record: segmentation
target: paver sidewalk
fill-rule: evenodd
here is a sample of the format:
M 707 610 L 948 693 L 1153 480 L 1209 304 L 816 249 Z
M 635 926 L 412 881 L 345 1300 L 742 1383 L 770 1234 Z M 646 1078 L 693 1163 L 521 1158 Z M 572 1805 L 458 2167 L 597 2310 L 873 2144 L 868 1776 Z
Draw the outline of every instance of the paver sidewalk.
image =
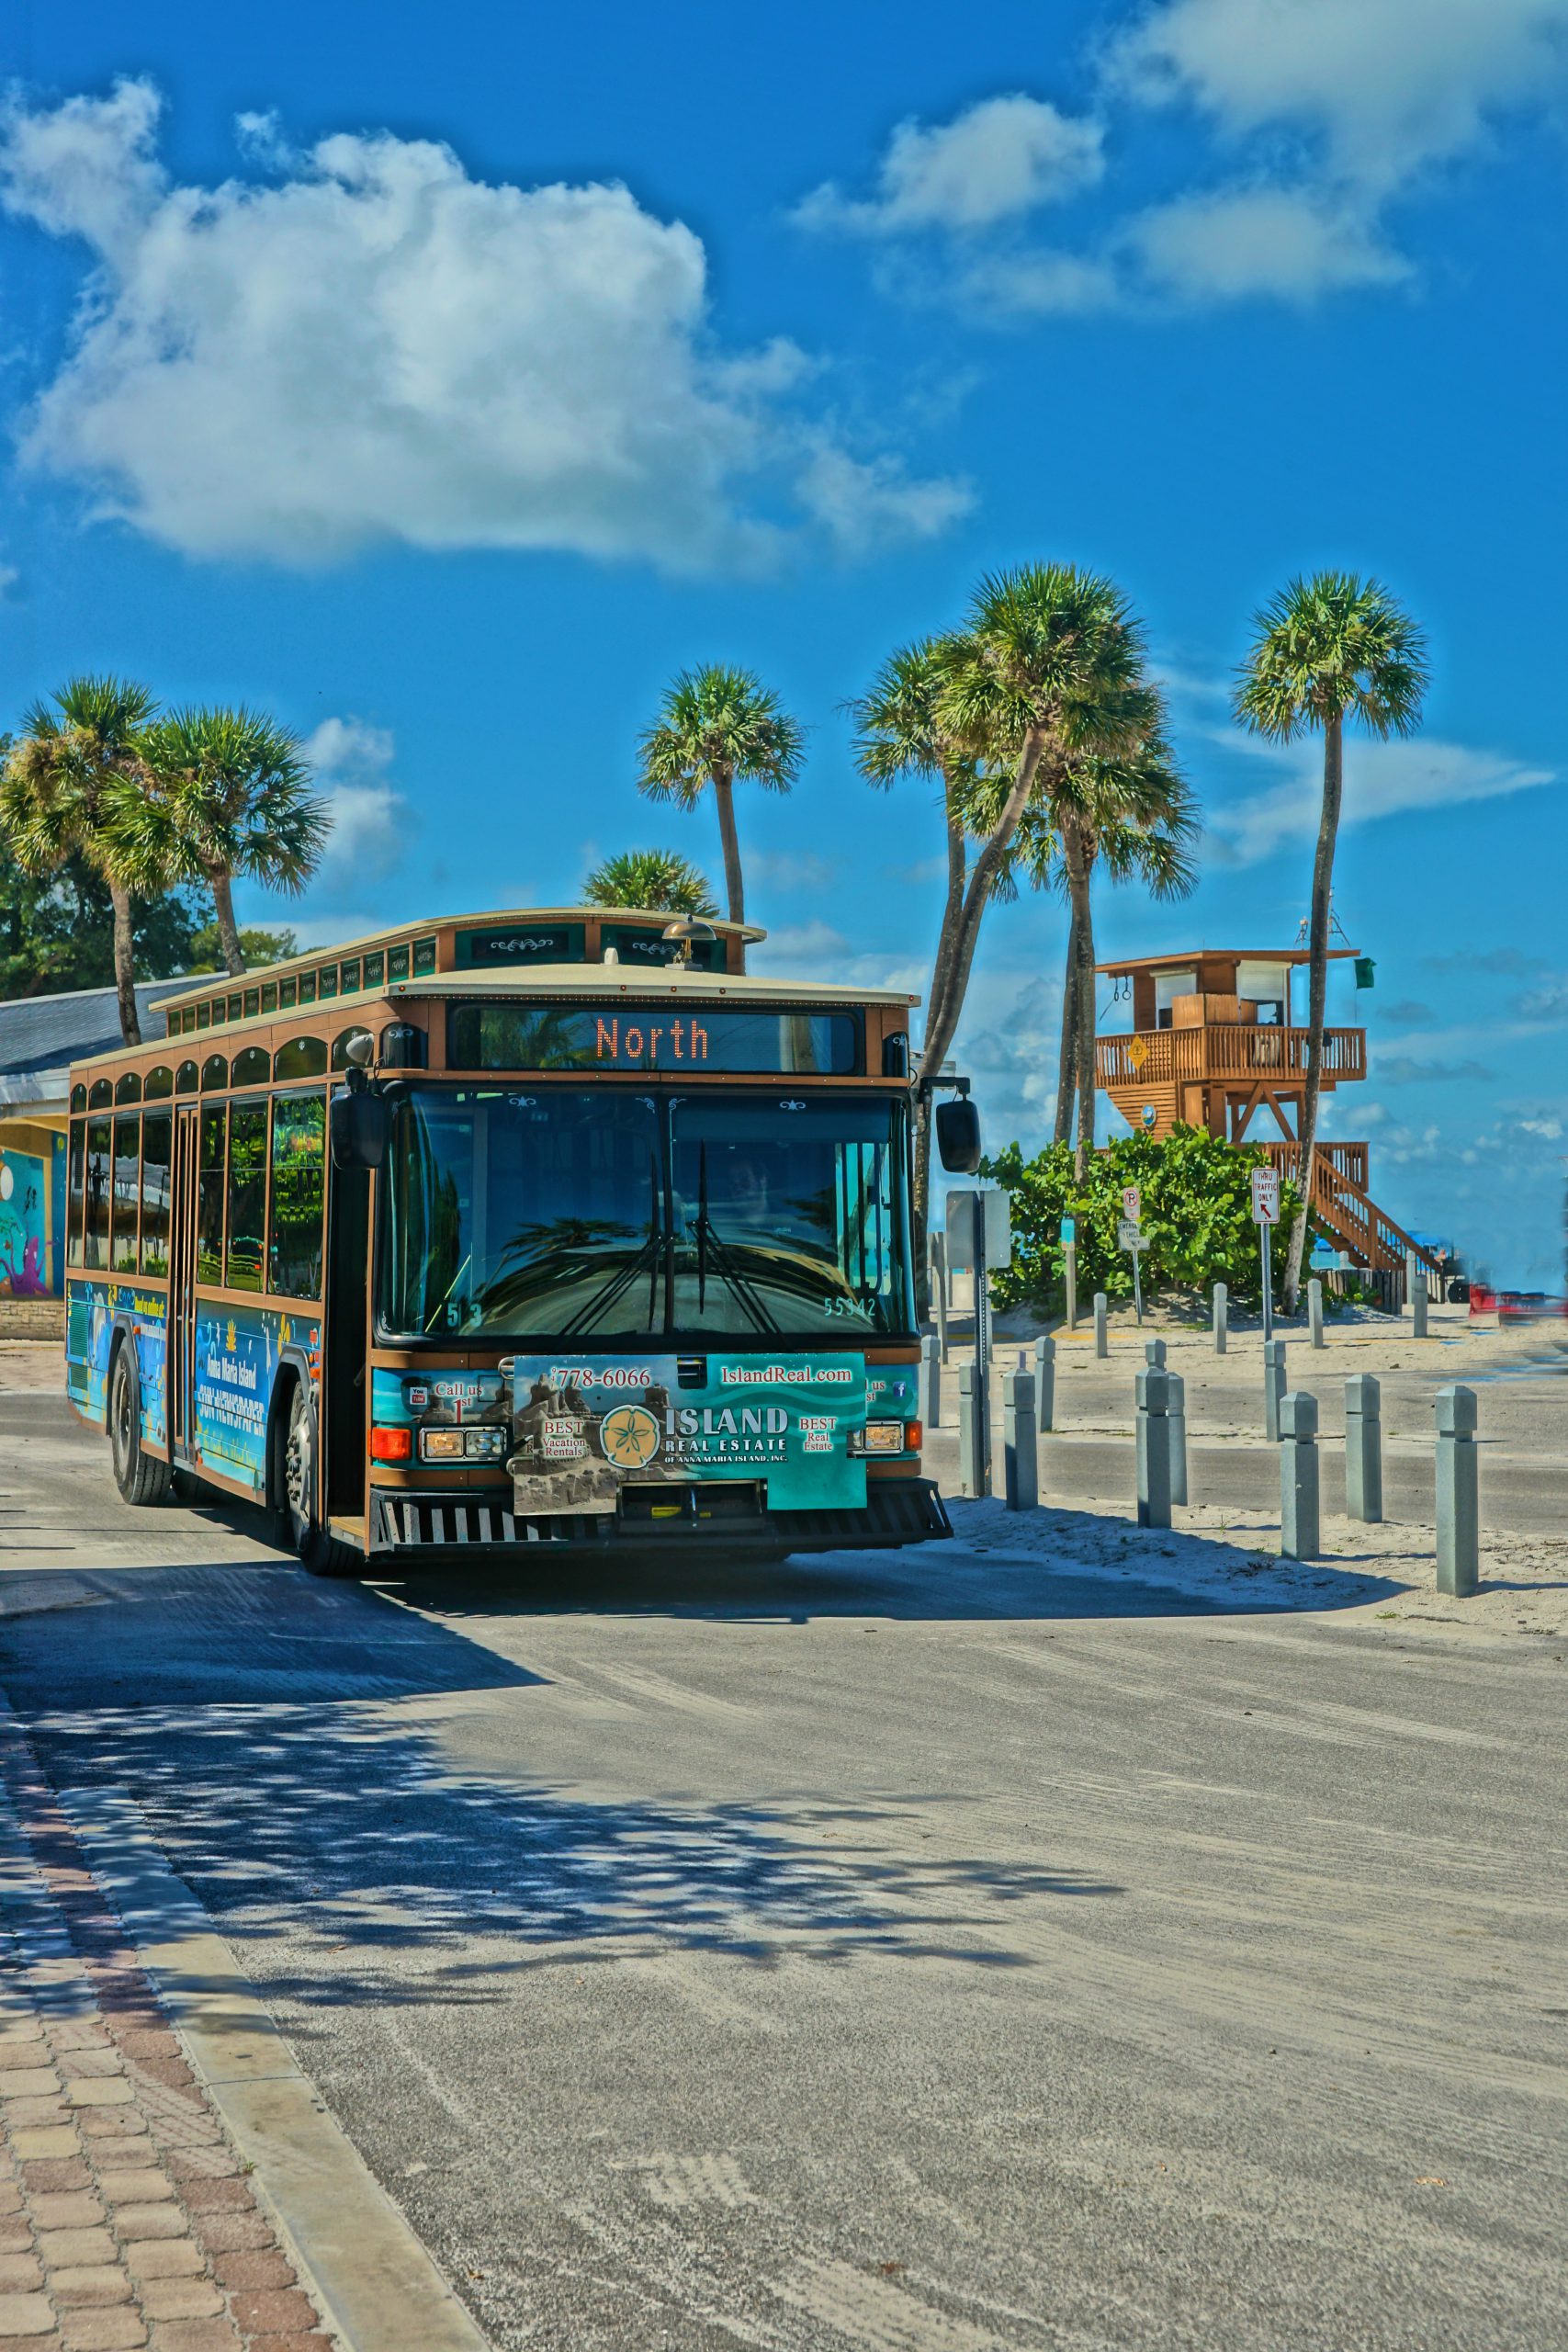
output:
M 324 2330 L 214 2112 L 17 1725 L 0 1722 L 0 2352 L 326 2352 L 334 2340 Z

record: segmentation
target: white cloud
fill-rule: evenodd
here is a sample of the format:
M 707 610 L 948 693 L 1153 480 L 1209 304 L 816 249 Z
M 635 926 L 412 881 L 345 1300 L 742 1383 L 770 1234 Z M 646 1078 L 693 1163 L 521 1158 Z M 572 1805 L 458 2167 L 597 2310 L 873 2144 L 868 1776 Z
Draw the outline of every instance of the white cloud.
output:
M 158 97 L 148 84 L 121 82 L 107 99 L 76 97 L 51 110 L 13 107 L 0 125 L 0 201 L 54 234 L 84 240 L 96 265 L 69 356 L 34 408 L 22 445 L 31 464 L 91 483 L 98 508 L 189 554 L 319 562 L 383 539 L 425 548 L 559 548 L 687 570 L 761 564 L 805 527 L 849 548 L 942 529 L 968 501 L 962 485 L 909 480 L 889 458 L 857 458 L 796 404 L 812 365 L 788 342 L 727 356 L 711 336 L 705 248 L 689 228 L 655 219 L 620 185 L 522 187 L 476 182 L 448 147 L 382 134 L 333 136 L 292 157 L 270 117 L 245 117 L 242 142 L 284 175 L 202 188 L 171 183 L 157 155 Z
M 1112 75 L 1131 95 L 1149 104 L 1183 99 L 1207 111 L 1232 137 L 1292 126 L 1317 134 L 1328 175 L 1371 188 L 1390 188 L 1422 164 L 1456 154 L 1476 142 L 1490 118 L 1508 107 L 1540 100 L 1564 79 L 1568 0 L 1167 0 L 1150 8 L 1111 51 Z
M 1558 782 L 1554 771 L 1527 764 L 1497 753 L 1428 740 L 1372 741 L 1351 739 L 1347 745 L 1343 823 L 1353 825 L 1389 816 L 1498 797 Z M 1287 842 L 1309 838 L 1316 831 L 1321 798 L 1321 766 L 1311 750 L 1292 754 L 1292 774 L 1267 790 L 1209 810 L 1209 824 L 1241 864 L 1268 856 Z
M 810 853 L 761 852 L 754 854 L 748 861 L 747 876 L 781 892 L 824 891 L 833 887 L 842 871 L 841 861 Z
M 878 166 L 875 195 L 863 200 L 848 198 L 831 182 L 804 198 L 794 217 L 804 227 L 879 238 L 934 231 L 962 235 L 987 229 L 1079 192 L 1098 180 L 1103 171 L 1102 128 L 1092 120 L 1066 116 L 1048 102 L 1016 93 L 980 100 L 946 123 L 929 127 L 911 119 L 897 125 Z
M 975 317 L 997 319 L 1084 315 L 1118 305 L 1123 297 L 1114 266 L 1110 261 L 1049 249 L 997 252 L 976 256 L 947 279 L 947 295 Z
M 1147 210 L 1130 223 L 1124 239 L 1148 290 L 1181 302 L 1196 304 L 1268 297 L 1303 302 L 1348 288 L 1395 284 L 1409 275 L 1408 264 L 1381 243 L 1374 230 L 1353 208 L 1325 200 L 1314 190 L 1258 183 L 1191 195 Z
M 331 717 L 321 723 L 303 744 L 304 756 L 314 770 L 317 789 L 330 801 L 332 830 L 319 880 L 326 890 L 384 877 L 400 863 L 409 827 L 407 803 L 388 776 L 395 749 L 392 733 L 357 719 Z

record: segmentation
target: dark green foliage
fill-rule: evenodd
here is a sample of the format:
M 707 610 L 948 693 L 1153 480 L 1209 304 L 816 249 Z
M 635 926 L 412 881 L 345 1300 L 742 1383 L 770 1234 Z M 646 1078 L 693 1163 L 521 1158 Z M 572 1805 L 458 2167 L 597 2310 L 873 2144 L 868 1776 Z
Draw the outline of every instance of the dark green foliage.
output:
M 240 930 L 239 935 L 247 968 L 257 968 L 290 958 L 299 952 L 296 935 L 291 929 L 270 930 L 247 925 Z M 215 920 L 209 919 L 195 933 L 191 941 L 189 960 L 182 968 L 192 974 L 215 973 L 225 969 L 219 927 Z
M 107 884 L 75 854 L 54 873 L 27 876 L 0 845 L 0 1000 L 109 986 L 114 982 L 112 910 Z M 133 903 L 134 970 L 137 979 L 170 978 L 191 968 L 204 924 L 211 925 L 211 903 L 196 891 L 175 888 Z
M 1091 1156 L 1083 1185 L 1074 1182 L 1074 1150 L 1065 1144 L 1049 1147 L 1027 1162 L 1016 1143 L 985 1164 L 983 1174 L 1010 1192 L 1014 1245 L 1012 1268 L 992 1279 L 992 1296 L 1000 1307 L 1026 1302 L 1050 1312 L 1064 1305 L 1064 1276 L 1059 1228 L 1063 1216 L 1075 1217 L 1080 1308 L 1100 1290 L 1114 1300 L 1133 1296 L 1132 1257 L 1116 1247 L 1123 1186 L 1141 1188 L 1141 1223 L 1151 1245 L 1143 1255 L 1142 1278 L 1146 1301 L 1162 1290 L 1203 1291 L 1222 1281 L 1237 1302 L 1260 1306 L 1259 1236 L 1250 1216 L 1250 1171 L 1266 1160 L 1261 1148 L 1227 1144 L 1199 1129 L 1178 1125 L 1161 1142 L 1137 1134 L 1116 1139 Z M 1282 1288 L 1285 1251 L 1281 1244 L 1300 1201 L 1293 1186 L 1284 1183 L 1273 1267 L 1276 1294 Z

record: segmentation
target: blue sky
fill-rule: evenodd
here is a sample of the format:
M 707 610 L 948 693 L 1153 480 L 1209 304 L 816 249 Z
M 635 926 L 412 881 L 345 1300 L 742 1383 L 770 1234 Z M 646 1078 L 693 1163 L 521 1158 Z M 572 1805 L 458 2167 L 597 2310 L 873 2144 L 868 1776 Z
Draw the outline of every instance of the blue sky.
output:
M 743 812 L 752 912 L 773 931 L 761 967 L 922 982 L 934 934 L 939 822 L 919 787 L 884 799 L 855 780 L 841 707 L 894 645 L 953 619 L 987 568 L 1054 556 L 1112 571 L 1143 611 L 1208 828 L 1199 894 L 1177 910 L 1106 891 L 1098 913 L 1101 954 L 1292 941 L 1306 904 L 1315 782 L 1311 753 L 1261 753 L 1229 726 L 1225 685 L 1256 605 L 1293 571 L 1332 562 L 1379 572 L 1429 629 L 1435 678 L 1416 744 L 1351 747 L 1336 907 L 1378 985 L 1331 1008 L 1370 1026 L 1373 1077 L 1332 1104 L 1333 1132 L 1373 1143 L 1373 1193 L 1406 1226 L 1444 1232 L 1505 1279 L 1558 1283 L 1568 1141 L 1562 695 L 1566 0 L 1058 0 L 1055 7 L 799 6 L 744 22 L 716 7 L 276 5 L 263 17 L 143 3 L 11 11 L 1 37 L 0 302 L 6 310 L 0 628 L 7 718 L 72 668 L 127 669 L 167 696 L 256 700 L 310 739 L 339 820 L 329 865 L 299 919 L 310 938 L 434 909 L 570 899 L 595 853 L 669 840 L 717 871 L 712 823 L 638 802 L 631 751 L 669 675 L 708 658 L 757 667 L 811 729 L 807 775 L 787 802 L 753 796 Z M 1064 924 L 1055 902 L 1031 899 L 990 915 L 964 1037 L 993 1136 L 1038 1141 L 1051 1097 Z

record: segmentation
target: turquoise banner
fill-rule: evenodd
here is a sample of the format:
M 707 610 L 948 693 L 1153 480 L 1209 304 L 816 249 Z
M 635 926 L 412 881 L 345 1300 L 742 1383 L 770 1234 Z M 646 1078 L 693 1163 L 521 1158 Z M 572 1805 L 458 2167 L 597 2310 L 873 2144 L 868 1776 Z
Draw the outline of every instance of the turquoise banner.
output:
M 517 1509 L 558 1513 L 613 1512 L 622 1486 L 698 1481 L 763 1482 L 770 1510 L 864 1507 L 865 1463 L 849 1453 L 849 1442 L 866 1419 L 866 1368 L 863 1357 L 846 1353 L 773 1355 L 709 1351 L 701 1356 L 604 1357 L 565 1355 L 517 1358 L 513 1369 L 515 1445 L 512 1464 Z

